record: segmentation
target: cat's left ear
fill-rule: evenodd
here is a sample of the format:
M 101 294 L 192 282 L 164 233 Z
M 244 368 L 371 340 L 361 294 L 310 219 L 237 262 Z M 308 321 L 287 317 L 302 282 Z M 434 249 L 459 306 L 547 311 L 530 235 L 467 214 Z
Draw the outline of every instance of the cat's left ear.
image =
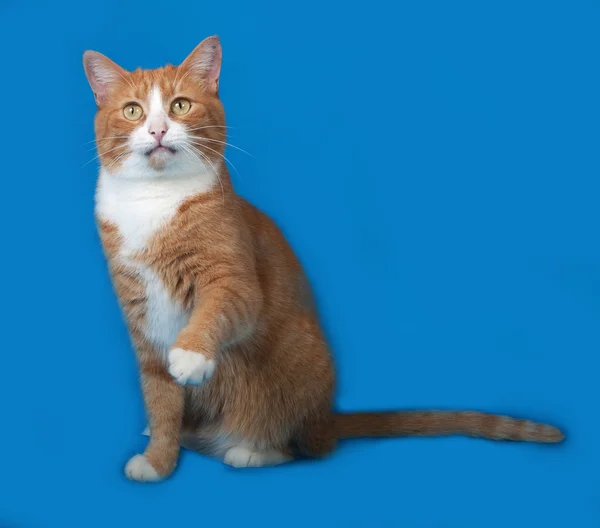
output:
M 207 38 L 198 45 L 190 54 L 179 67 L 186 72 L 185 75 L 189 75 L 201 84 L 210 93 L 217 94 L 219 86 L 219 82 L 222 59 L 222 49 L 218 36 L 213 36 Z
M 93 51 L 86 51 L 83 56 L 83 63 L 86 76 L 94 94 L 98 106 L 101 107 L 107 100 L 111 92 L 115 85 L 125 80 L 128 72 L 100 53 Z

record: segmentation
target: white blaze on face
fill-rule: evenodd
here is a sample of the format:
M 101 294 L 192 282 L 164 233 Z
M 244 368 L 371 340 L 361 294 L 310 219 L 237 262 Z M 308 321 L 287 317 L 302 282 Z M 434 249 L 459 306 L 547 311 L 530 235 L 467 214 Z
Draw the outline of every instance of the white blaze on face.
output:
M 159 87 L 155 85 L 150 92 L 149 101 L 149 113 L 145 122 L 144 127 L 151 136 L 164 132 L 168 133 L 171 124 L 163 105 L 162 95 Z M 152 138 L 156 140 L 156 137 Z
M 216 179 L 216 172 L 221 164 L 214 162 L 210 163 L 201 156 L 194 153 L 194 145 L 184 125 L 169 117 L 169 110 L 172 100 L 164 97 L 158 85 L 153 85 L 144 100 L 140 101 L 145 114 L 140 123 L 130 134 L 128 144 L 131 154 L 124 159 L 118 172 L 122 178 L 135 179 L 176 178 L 201 175 L 212 184 Z M 159 144 L 168 148 L 153 151 Z
M 148 112 L 143 123 L 136 128 L 132 133 L 130 139 L 131 149 L 135 152 L 143 155 L 148 153 L 159 144 L 156 138 L 157 133 L 161 139 L 161 143 L 168 143 L 168 137 L 170 129 L 173 124 L 169 118 L 164 108 L 161 91 L 159 87 L 155 85 L 151 90 L 148 96 L 145 106 Z

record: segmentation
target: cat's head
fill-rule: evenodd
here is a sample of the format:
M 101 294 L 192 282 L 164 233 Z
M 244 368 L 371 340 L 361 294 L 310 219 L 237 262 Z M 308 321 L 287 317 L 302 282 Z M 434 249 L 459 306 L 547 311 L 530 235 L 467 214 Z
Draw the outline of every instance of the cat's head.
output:
M 96 143 L 101 164 L 106 171 L 119 177 L 137 179 L 172 177 L 217 170 L 222 157 L 226 133 L 224 113 L 218 94 L 222 52 L 218 37 L 209 37 L 196 47 L 179 67 L 168 65 L 160 69 L 127 71 L 100 53 L 93 51 L 85 52 L 83 60 L 86 75 L 95 97 L 98 108 L 95 120 Z

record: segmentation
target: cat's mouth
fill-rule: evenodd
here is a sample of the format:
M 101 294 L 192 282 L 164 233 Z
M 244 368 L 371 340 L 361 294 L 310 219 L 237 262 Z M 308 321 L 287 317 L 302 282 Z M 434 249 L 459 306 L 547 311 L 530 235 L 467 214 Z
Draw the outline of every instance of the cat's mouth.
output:
M 150 157 L 154 155 L 160 155 L 175 154 L 176 150 L 170 147 L 167 147 L 163 145 L 159 145 L 146 152 L 145 156 Z

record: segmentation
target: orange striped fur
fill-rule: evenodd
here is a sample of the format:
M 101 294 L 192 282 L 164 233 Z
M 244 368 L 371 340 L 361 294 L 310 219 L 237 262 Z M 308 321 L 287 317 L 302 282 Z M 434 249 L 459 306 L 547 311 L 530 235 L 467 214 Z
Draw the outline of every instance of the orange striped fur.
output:
M 84 54 L 84 67 L 98 105 L 95 126 L 101 169 L 97 195 L 97 215 L 99 230 L 109 269 L 138 357 L 151 438 L 144 454 L 133 457 L 126 466 L 127 477 L 140 481 L 159 480 L 173 472 L 181 444 L 220 456 L 226 463 L 239 467 L 277 464 L 298 456 L 320 457 L 332 451 L 340 438 L 462 434 L 500 440 L 560 442 L 564 435 L 555 427 L 512 418 L 473 412 L 402 412 L 337 414 L 333 412 L 334 368 L 317 316 L 308 283 L 297 258 L 279 229 L 268 217 L 235 193 L 222 157 L 227 138 L 224 110 L 217 94 L 222 51 L 218 40 L 214 36 L 201 43 L 180 66 L 128 72 L 94 51 Z M 179 116 L 177 105 L 181 99 L 190 103 L 189 111 Z M 125 116 L 125 111 L 144 114 L 134 122 Z

